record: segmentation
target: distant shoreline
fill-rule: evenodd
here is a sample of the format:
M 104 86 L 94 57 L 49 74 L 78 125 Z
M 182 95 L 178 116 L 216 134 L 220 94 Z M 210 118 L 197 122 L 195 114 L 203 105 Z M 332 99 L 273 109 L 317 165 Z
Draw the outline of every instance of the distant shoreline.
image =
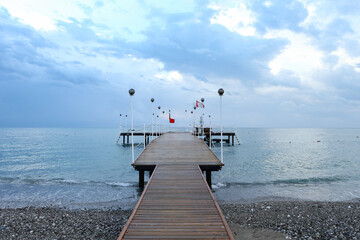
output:
M 336 236 L 347 239 L 360 238 L 360 201 L 340 202 L 296 201 L 282 201 L 269 201 L 242 203 L 233 203 L 220 205 L 227 221 L 234 234 L 235 240 L 240 234 L 247 239 L 283 239 L 287 236 L 293 239 L 307 238 L 320 239 L 329 239 Z M 91 239 L 116 239 L 133 210 L 111 209 L 89 209 L 75 210 L 53 207 L 27 207 L 25 208 L 0 208 L 0 239 L 59 238 L 83 239 L 85 237 Z

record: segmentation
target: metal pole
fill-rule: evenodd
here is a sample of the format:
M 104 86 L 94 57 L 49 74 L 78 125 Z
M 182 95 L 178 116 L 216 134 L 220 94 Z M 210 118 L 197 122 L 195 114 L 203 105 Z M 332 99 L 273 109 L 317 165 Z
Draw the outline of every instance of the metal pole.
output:
M 120 135 L 122 131 L 122 124 L 121 126 L 122 120 L 121 122 L 122 118 L 122 114 L 120 114 Z
M 221 141 L 220 139 L 221 145 L 221 161 L 223 164 L 223 138 L 222 140 L 223 136 L 223 132 L 222 117 L 222 96 L 224 93 L 224 91 L 221 87 L 218 91 L 218 92 L 220 96 L 220 118 L 221 134 Z
M 209 114 L 209 132 L 210 130 L 209 144 L 210 150 L 211 148 L 212 140 L 212 136 L 211 133 L 212 135 L 211 131 L 212 133 L 211 128 L 211 117 Z
M 120 138 L 121 138 L 122 129 L 121 122 L 122 118 L 121 120 L 122 114 L 120 114 L 120 121 L 119 134 L 118 138 L 116 142 L 117 143 L 118 143 Z
M 144 123 L 144 150 L 146 147 L 146 128 Z
M 133 128 L 133 108 L 132 95 L 131 98 L 131 133 L 132 149 L 132 163 L 134 163 L 134 148 L 133 133 L 134 129 Z
M 154 103 L 153 105 L 154 101 L 154 98 L 151 98 L 152 106 L 152 128 L 151 139 L 152 142 L 153 138 L 153 131 L 154 133 L 153 129 L 154 119 L 153 120 L 154 116 Z
M 160 135 L 160 118 L 159 117 L 161 112 L 160 108 L 161 110 L 161 106 L 158 106 L 158 110 L 157 121 L 156 120 L 157 124 L 157 133 L 159 137 Z
M 223 164 L 223 138 L 222 140 L 223 136 L 223 132 L 222 117 L 222 96 L 220 96 L 220 116 L 221 132 L 221 161 Z
M 186 126 L 185 131 L 188 132 L 187 119 L 187 110 L 185 110 L 185 128 Z
M 130 89 L 129 92 L 131 100 L 131 133 L 132 149 L 132 162 L 133 164 L 135 160 L 134 155 L 134 147 L 133 134 L 134 130 L 133 125 L 133 105 L 132 96 L 134 95 L 135 91 L 134 89 Z

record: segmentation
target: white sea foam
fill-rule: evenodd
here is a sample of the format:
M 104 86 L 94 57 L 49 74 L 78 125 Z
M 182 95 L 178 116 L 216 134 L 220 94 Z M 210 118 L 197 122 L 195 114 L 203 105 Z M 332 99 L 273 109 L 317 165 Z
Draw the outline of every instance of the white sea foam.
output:
M 217 189 L 222 187 L 226 187 L 226 184 L 222 183 L 215 183 L 217 184 L 212 184 L 212 189 Z

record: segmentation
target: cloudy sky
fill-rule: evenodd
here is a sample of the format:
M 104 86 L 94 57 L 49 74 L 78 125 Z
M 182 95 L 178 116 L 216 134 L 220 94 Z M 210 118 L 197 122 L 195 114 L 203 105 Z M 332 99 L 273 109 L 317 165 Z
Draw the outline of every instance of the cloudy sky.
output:
M 192 1 L 188 0 L 178 1 L 139 0 L 135 1 L 92 0 L 0 0 L 0 127 L 117 127 L 120 113 L 129 115 L 130 107 L 129 88 L 135 88 L 134 104 L 136 125 L 151 122 L 151 97 L 155 98 L 155 105 L 167 111 L 171 109 L 178 126 L 186 122 L 185 109 L 190 111 L 194 101 L 205 98 L 205 114 L 211 114 L 214 124 L 219 123 L 219 98 L 217 91 L 221 86 L 225 91 L 223 100 L 225 124 L 245 127 L 360 127 L 360 2 L 351 0 L 282 0 Z

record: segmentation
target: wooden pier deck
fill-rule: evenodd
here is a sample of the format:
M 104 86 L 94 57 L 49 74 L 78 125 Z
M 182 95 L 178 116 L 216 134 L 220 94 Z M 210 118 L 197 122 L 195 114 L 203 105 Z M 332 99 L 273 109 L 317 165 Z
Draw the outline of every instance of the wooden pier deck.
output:
M 220 209 L 201 171 L 211 171 L 200 168 L 219 170 L 223 165 L 216 156 L 211 151 L 203 141 L 188 133 L 167 133 L 153 141 L 137 159 L 133 165 L 140 172 L 150 167 L 155 165 L 154 169 L 149 171 L 153 172 L 133 212 L 118 239 L 233 239 L 232 234 Z
M 213 166 L 212 170 L 219 170 L 223 165 L 216 155 L 208 148 L 204 141 L 189 133 L 166 133 L 152 141 L 150 145 L 148 145 L 145 151 L 144 150 L 132 165 L 138 170 L 143 168 L 141 167 L 152 166 L 154 167 L 158 164 L 198 164 L 202 166 Z

